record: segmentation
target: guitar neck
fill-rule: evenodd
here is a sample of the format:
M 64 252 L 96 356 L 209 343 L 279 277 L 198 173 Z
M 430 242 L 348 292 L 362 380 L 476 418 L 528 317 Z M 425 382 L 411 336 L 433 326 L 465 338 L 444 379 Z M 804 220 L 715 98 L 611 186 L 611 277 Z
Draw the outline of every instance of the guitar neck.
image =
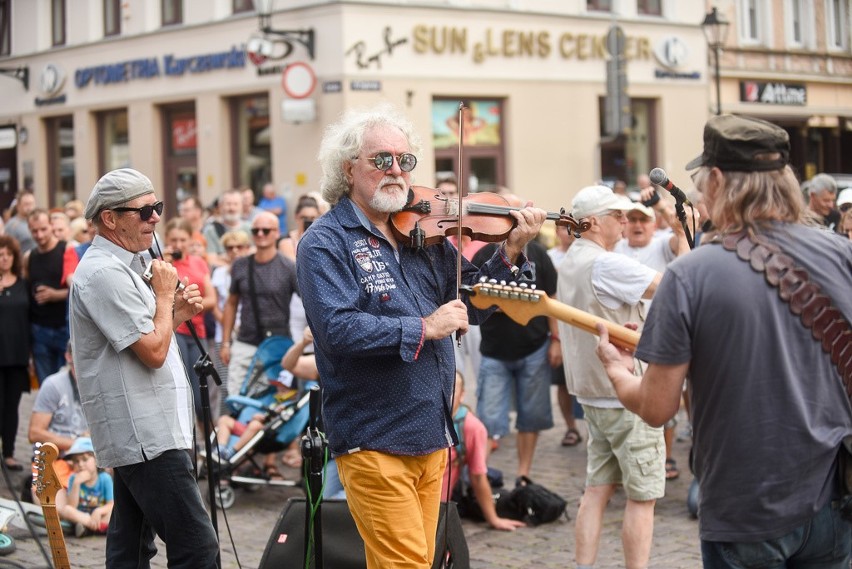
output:
M 605 326 L 609 334 L 611 342 L 615 345 L 634 352 L 640 337 L 638 332 L 611 322 L 602 318 L 549 298 L 543 297 L 541 307 L 544 315 L 548 315 L 568 324 L 586 331 L 597 336 L 596 324 L 600 323 Z
M 67 553 L 66 546 L 60 520 L 55 505 L 46 505 L 42 504 L 42 509 L 48 534 L 49 541 L 55 569 L 71 569 L 70 562 Z

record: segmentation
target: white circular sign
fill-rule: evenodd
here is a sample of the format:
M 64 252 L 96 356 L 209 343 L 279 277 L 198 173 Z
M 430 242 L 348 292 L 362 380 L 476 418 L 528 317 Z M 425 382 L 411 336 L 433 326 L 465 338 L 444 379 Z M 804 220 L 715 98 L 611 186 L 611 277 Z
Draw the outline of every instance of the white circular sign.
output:
M 282 76 L 282 85 L 285 92 L 290 98 L 299 99 L 305 98 L 311 95 L 316 85 L 316 77 L 312 68 L 307 64 L 303 62 L 296 62 L 288 65 L 284 70 Z

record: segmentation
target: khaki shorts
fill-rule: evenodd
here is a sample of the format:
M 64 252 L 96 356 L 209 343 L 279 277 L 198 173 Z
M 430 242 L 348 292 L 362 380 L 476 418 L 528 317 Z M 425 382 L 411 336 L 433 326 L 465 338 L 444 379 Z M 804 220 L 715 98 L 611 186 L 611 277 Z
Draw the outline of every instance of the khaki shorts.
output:
M 636 415 L 625 409 L 611 409 L 583 405 L 589 433 L 586 484 L 590 486 L 617 484 L 622 485 L 628 498 L 635 501 L 646 501 L 661 498 L 665 495 L 665 446 L 662 428 L 652 428 Z

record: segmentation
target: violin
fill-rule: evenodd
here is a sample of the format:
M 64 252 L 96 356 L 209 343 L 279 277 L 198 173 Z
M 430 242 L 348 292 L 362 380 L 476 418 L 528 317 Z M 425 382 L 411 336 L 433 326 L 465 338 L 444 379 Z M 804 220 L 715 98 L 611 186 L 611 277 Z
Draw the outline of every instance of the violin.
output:
M 509 212 L 523 209 L 511 206 L 503 196 L 488 192 L 473 193 L 465 196 L 462 202 L 463 211 L 459 213 L 459 199 L 445 197 L 439 190 L 420 186 L 410 186 L 406 206 L 401 210 L 391 215 L 391 228 L 398 241 L 410 247 L 419 248 L 440 243 L 450 235 L 466 235 L 472 239 L 490 243 L 505 240 L 516 224 L 516 220 Z M 578 237 L 592 225 L 586 219 L 578 221 L 562 208 L 558 214 L 548 212 L 546 219 L 554 221 L 558 225 L 566 226 Z

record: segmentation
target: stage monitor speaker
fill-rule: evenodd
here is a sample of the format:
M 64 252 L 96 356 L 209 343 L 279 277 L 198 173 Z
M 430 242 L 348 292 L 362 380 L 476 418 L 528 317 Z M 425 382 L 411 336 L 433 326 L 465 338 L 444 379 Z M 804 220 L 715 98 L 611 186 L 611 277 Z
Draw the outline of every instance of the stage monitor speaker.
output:
M 323 500 L 321 510 L 322 540 L 322 552 L 324 569 L 366 569 L 364 545 L 352 518 L 345 500 Z M 289 498 L 271 534 L 258 569 L 303 569 L 305 565 L 304 554 L 305 498 Z M 469 569 L 469 553 L 455 503 L 450 502 L 449 515 L 445 516 L 445 504 L 442 503 L 437 536 L 438 543 L 433 569 Z M 448 548 L 442 546 L 446 534 Z M 308 566 L 313 568 L 313 558 Z M 443 525 L 446 518 L 447 526 Z

